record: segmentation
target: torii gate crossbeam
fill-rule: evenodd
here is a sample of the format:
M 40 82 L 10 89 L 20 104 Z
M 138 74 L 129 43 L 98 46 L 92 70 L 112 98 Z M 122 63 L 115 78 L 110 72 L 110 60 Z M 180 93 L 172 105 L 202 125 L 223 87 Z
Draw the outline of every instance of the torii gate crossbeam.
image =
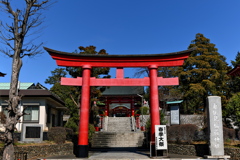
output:
M 171 85 L 178 85 L 178 78 L 163 78 L 157 76 L 157 71 L 158 67 L 162 67 L 181 66 L 184 61 L 195 48 L 179 52 L 164 54 L 135 55 L 85 55 L 62 52 L 54 50 L 48 48 L 44 48 L 56 61 L 59 66 L 82 67 L 83 71 L 83 76 L 75 78 L 61 78 L 61 84 L 64 85 L 82 86 L 82 91 L 80 115 L 79 129 L 78 148 L 78 152 L 77 157 L 83 158 L 88 157 L 88 122 L 89 118 L 90 86 L 150 86 L 150 104 L 151 126 L 151 141 L 155 141 L 155 125 L 160 125 L 159 106 L 158 86 Z M 124 72 L 123 67 L 146 67 L 149 69 L 150 77 L 147 77 L 139 79 L 130 78 L 126 79 L 124 77 Z M 117 67 L 116 78 L 112 79 L 106 78 L 100 78 L 90 77 L 92 67 Z

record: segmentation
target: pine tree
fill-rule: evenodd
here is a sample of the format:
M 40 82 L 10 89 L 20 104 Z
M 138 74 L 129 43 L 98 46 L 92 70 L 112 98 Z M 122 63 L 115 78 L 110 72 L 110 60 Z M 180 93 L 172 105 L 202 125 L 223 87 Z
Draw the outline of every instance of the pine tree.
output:
M 231 89 L 231 93 L 234 93 L 232 94 L 239 92 L 240 92 L 240 84 L 239 86 L 240 82 L 240 77 L 238 76 L 231 76 L 231 80 L 230 81 L 229 86 Z M 235 58 L 235 61 L 231 61 L 233 67 L 237 67 L 235 66 L 240 65 L 240 52 L 238 52 Z
M 232 126 L 231 122 L 234 122 L 234 125 L 240 126 L 240 106 L 239 108 L 240 101 L 239 96 L 240 98 L 240 85 L 239 87 L 240 81 L 240 77 L 238 76 L 230 76 L 230 80 L 228 84 L 232 95 L 228 102 L 224 111 L 223 110 L 224 121 L 225 119 L 225 124 L 229 126 L 229 127 L 233 127 Z M 231 61 L 233 67 L 238 67 L 236 66 L 240 65 L 240 52 L 238 52 L 235 58 L 235 61 Z M 228 120 L 231 119 L 231 121 Z
M 207 96 L 221 96 L 223 104 L 225 104 L 226 98 L 226 93 L 228 93 L 227 83 L 228 77 L 226 73 L 229 69 L 225 61 L 225 57 L 219 54 L 217 48 L 215 48 L 215 44 L 210 43 L 210 39 L 206 38 L 203 34 L 198 33 L 195 38 L 189 46 L 188 48 L 198 47 L 197 49 L 191 53 L 191 54 L 184 64 L 183 67 L 179 67 L 180 87 L 183 94 L 183 98 L 185 101 L 184 105 L 185 109 L 188 113 L 197 113 L 204 110 L 206 106 L 205 103 Z
M 240 65 L 240 52 L 238 52 L 235 58 L 235 61 L 231 61 L 231 62 L 233 66 L 233 67 L 237 67 L 235 66 Z

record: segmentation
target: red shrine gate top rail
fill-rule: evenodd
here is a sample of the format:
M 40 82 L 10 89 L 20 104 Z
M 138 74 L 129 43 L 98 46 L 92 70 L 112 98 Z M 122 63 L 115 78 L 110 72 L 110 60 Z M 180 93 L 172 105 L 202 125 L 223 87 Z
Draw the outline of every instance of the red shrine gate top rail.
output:
M 52 57 L 56 61 L 59 66 L 79 67 L 87 65 L 89 65 L 92 67 L 149 67 L 149 65 L 154 65 L 158 67 L 162 67 L 181 66 L 186 58 L 188 58 L 189 54 L 196 48 L 191 48 L 191 49 L 178 52 L 169 53 L 163 54 L 153 54 L 131 55 L 101 55 L 81 54 L 71 53 L 58 51 L 44 47 L 44 48 Z
M 89 68 L 96 67 L 116 67 L 117 69 L 116 74 L 116 78 L 100 78 L 90 77 L 90 86 L 150 86 L 150 81 L 149 77 L 139 78 L 132 78 L 124 79 L 124 72 L 123 67 L 147 67 L 153 68 L 164 67 L 181 66 L 186 58 L 188 58 L 188 56 L 195 48 L 183 51 L 164 54 L 156 54 L 134 55 L 101 55 L 81 54 L 77 54 L 58 51 L 50 49 L 45 47 L 44 49 L 56 60 L 58 66 L 77 67 Z M 157 77 L 157 82 L 158 86 L 173 85 L 179 85 L 178 78 L 167 78 Z M 61 80 L 61 85 L 67 85 L 71 84 L 73 86 L 79 86 L 79 84 L 82 84 L 82 77 L 72 78 L 64 78 L 64 76 Z
M 88 157 L 88 127 L 89 113 L 90 91 L 90 86 L 150 86 L 150 104 L 151 126 L 151 141 L 155 141 L 155 125 L 160 125 L 159 106 L 158 86 L 163 85 L 178 85 L 178 77 L 174 78 L 166 78 L 158 77 L 157 71 L 158 67 L 168 67 L 179 66 L 183 65 L 185 59 L 187 59 L 190 53 L 196 49 L 194 48 L 183 51 L 164 54 L 157 54 L 135 55 L 100 55 L 80 54 L 76 54 L 58 51 L 50 49 L 45 47 L 44 49 L 49 53 L 59 66 L 74 67 L 82 67 L 83 76 L 75 78 L 61 78 L 61 85 L 67 85 L 82 86 L 81 103 L 79 129 L 78 146 L 78 150 L 77 157 Z M 150 76 L 148 77 L 137 79 L 131 78 L 125 79 L 123 67 L 148 67 Z M 92 67 L 117 67 L 116 78 L 111 79 L 109 78 L 100 78 L 90 77 Z

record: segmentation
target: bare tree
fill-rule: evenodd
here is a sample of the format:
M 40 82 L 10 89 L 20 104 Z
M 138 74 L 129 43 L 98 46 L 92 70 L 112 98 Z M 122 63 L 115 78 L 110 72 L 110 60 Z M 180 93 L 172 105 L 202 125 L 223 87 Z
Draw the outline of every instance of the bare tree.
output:
M 5 22 L 1 22 L 0 26 L 1 28 L 0 33 L 1 43 L 5 44 L 6 49 L 0 49 L 0 52 L 12 58 L 12 67 L 11 82 L 9 94 L 8 105 L 7 109 L 8 113 L 6 120 L 5 129 L 5 134 L 1 137 L 5 144 L 4 149 L 3 156 L 3 160 L 13 160 L 14 158 L 13 135 L 15 127 L 19 120 L 25 113 L 18 108 L 18 105 L 22 97 L 18 95 L 18 83 L 19 75 L 22 65 L 22 58 L 26 56 L 30 57 L 41 53 L 41 50 L 39 48 L 42 44 L 36 45 L 32 44 L 33 40 L 25 41 L 26 37 L 32 35 L 36 30 L 35 28 L 40 26 L 43 22 L 42 11 L 46 9 L 50 5 L 49 0 L 21 0 L 21 3 L 24 3 L 24 7 L 21 9 L 14 9 L 13 7 L 14 3 L 20 3 L 20 0 L 16 1 L 6 0 L 0 0 L 1 7 L 1 11 L 5 13 L 10 19 L 10 23 Z M 23 5 L 19 5 L 20 7 Z

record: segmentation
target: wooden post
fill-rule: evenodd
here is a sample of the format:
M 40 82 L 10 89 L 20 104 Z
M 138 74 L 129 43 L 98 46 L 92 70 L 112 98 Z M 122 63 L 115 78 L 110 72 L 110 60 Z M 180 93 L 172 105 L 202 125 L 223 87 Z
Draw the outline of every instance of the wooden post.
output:
M 78 146 L 77 157 L 82 158 L 88 157 L 88 132 L 89 118 L 90 92 L 90 82 L 91 66 L 83 66 L 82 69 L 83 69 L 82 90 L 81 103 L 80 116 L 79 127 Z

